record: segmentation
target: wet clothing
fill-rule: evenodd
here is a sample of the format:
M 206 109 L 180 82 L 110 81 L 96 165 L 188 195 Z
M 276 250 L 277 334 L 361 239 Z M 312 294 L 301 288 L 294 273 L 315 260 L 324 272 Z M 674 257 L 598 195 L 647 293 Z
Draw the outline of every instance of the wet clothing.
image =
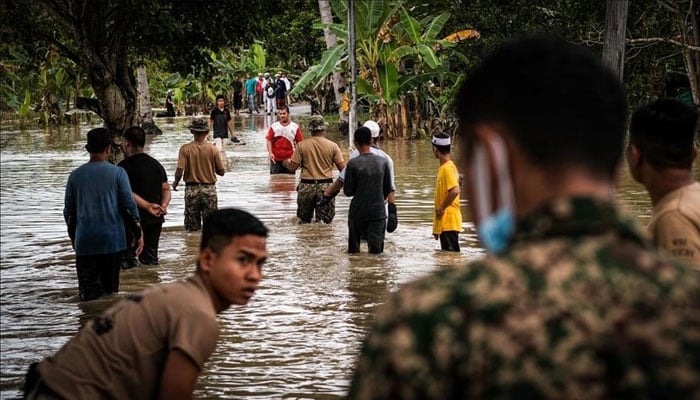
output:
M 335 215 L 335 199 L 332 199 L 327 203 L 320 207 L 316 206 L 316 203 L 327 187 L 332 183 L 332 178 L 315 181 L 311 180 L 302 180 L 297 187 L 297 216 L 302 223 L 310 223 L 315 213 L 315 222 L 322 222 L 327 224 L 331 223 Z
M 662 253 L 680 260 L 700 270 L 700 182 L 695 183 L 677 189 L 665 195 L 654 207 L 648 229 L 656 246 Z
M 448 251 L 459 251 L 458 241 L 455 241 L 453 237 L 462 230 L 462 219 L 459 201 L 459 194 L 445 210 L 442 218 L 438 219 L 435 213 L 433 213 L 433 234 L 440 235 L 441 249 Z M 444 201 L 448 194 L 449 189 L 459 186 L 459 175 L 456 167 L 453 161 L 449 160 L 442 164 L 438 169 L 434 198 L 435 209 L 442 207 Z M 442 232 L 455 232 L 448 235 L 443 238 Z
M 283 125 L 278 121 L 271 125 L 265 139 L 271 142 L 271 150 L 278 164 L 292 157 L 296 144 L 300 142 L 304 139 L 300 128 L 296 123 L 290 121 L 287 125 Z M 270 174 L 281 173 L 288 173 L 291 172 L 282 166 L 280 170 L 279 166 L 272 166 L 276 163 L 271 162 Z
M 700 398 L 700 273 L 659 256 L 644 239 L 631 218 L 620 213 L 613 203 L 582 197 L 554 199 L 518 221 L 515 234 L 502 256 L 488 255 L 479 261 L 441 270 L 405 286 L 380 308 L 364 342 L 349 393 L 349 399 L 439 399 L 464 398 L 523 399 Z
M 439 239 L 441 247 L 441 250 L 448 251 L 460 252 L 459 239 L 459 233 L 456 231 L 444 231 L 439 234 Z
M 167 173 L 161 164 L 151 156 L 145 153 L 139 153 L 128 157 L 117 165 L 124 168 L 127 173 L 132 191 L 150 203 L 162 205 L 162 189 L 163 183 L 168 183 Z M 163 215 L 158 217 L 154 216 L 148 211 L 139 207 L 139 211 L 144 240 L 144 246 L 141 255 L 138 257 L 140 262 L 147 265 L 154 265 L 158 264 L 158 248 L 161 229 L 164 219 Z
M 391 182 L 392 190 L 396 189 L 394 173 L 394 166 L 392 158 L 385 152 L 379 148 L 375 146 L 371 146 L 370 150 L 373 154 L 377 154 L 387 159 L 389 166 L 391 178 Z M 357 157 L 361 153 L 356 149 L 350 153 L 349 158 L 350 159 Z M 345 170 L 340 172 L 340 173 L 338 178 L 343 182 L 345 178 Z
M 290 170 L 284 166 L 283 161 L 277 161 L 275 162 L 271 162 L 270 165 L 270 174 L 295 174 L 295 172 Z
M 229 136 L 228 131 L 228 124 L 231 119 L 230 111 L 225 107 L 222 111 L 216 106 L 211 112 L 210 116 L 210 120 L 213 121 L 213 138 L 217 138 L 228 139 Z
M 216 147 L 208 142 L 199 142 L 193 141 L 181 147 L 178 158 L 177 168 L 183 168 L 183 178 L 186 184 L 185 197 L 185 214 L 184 223 L 186 231 L 196 231 L 201 229 L 202 221 L 218 207 L 218 199 L 216 191 L 216 171 L 224 169 L 222 160 Z
M 243 83 L 239 81 L 234 81 L 232 85 L 233 95 L 232 100 L 233 108 L 236 110 L 240 110 L 242 107 L 242 97 Z
M 386 223 L 385 199 L 392 191 L 388 161 L 383 157 L 370 152 L 349 160 L 346 169 L 343 189 L 345 196 L 353 196 L 350 205 L 348 216 L 349 237 L 348 246 L 348 252 L 352 253 L 359 252 L 360 237 L 367 237 L 370 253 L 379 253 L 383 252 L 383 245 Z
M 202 222 L 211 214 L 218 209 L 218 197 L 215 184 L 186 184 L 185 197 L 184 227 L 186 231 L 197 231 L 201 229 Z
M 177 167 L 183 169 L 183 180 L 187 183 L 216 183 L 216 170 L 224 169 L 219 153 L 215 146 L 211 143 L 205 142 L 200 143 L 193 141 L 182 146 L 179 151 Z
M 119 268 L 115 272 L 112 266 L 121 264 L 121 252 L 127 249 L 125 222 L 138 229 L 139 213 L 136 205 L 132 197 L 130 184 L 125 170 L 110 163 L 104 162 L 89 162 L 79 167 L 70 174 L 66 186 L 63 215 L 68 226 L 68 231 L 76 253 L 76 269 L 78 277 L 78 288 L 80 299 L 84 301 L 96 299 L 103 294 L 117 292 L 119 285 Z
M 122 253 L 107 254 L 80 256 L 76 256 L 76 266 L 79 290 L 79 296 L 82 301 L 88 301 L 96 299 L 105 294 L 109 294 L 118 292 L 120 279 L 119 278 L 120 272 L 122 268 Z
M 67 399 L 152 399 L 157 397 L 162 370 L 169 352 L 175 349 L 183 352 L 201 370 L 214 349 L 218 335 L 218 324 L 211 298 L 202 280 L 197 274 L 185 280 L 155 286 L 139 294 L 129 296 L 89 322 L 78 334 L 67 342 L 54 356 L 44 359 L 37 368 L 43 382 L 58 395 Z
M 335 201 L 331 201 L 321 207 L 316 208 L 316 203 L 319 197 L 332 182 L 333 172 L 333 167 L 344 162 L 340 148 L 336 143 L 321 136 L 311 136 L 298 144 L 290 160 L 298 165 L 301 170 L 300 176 L 301 180 L 297 189 L 297 215 L 302 223 L 310 223 L 315 210 L 316 212 L 316 222 L 332 223 L 335 213 Z
M 298 144 L 291 161 L 299 165 L 301 169 L 301 180 L 297 188 L 297 215 L 302 223 L 310 223 L 316 211 L 316 222 L 331 223 L 335 214 L 335 202 L 331 201 L 320 207 L 316 207 L 316 203 L 319 197 L 332 182 L 332 174 L 333 166 L 343 162 L 342 154 L 337 144 L 321 136 L 313 136 Z
M 258 111 L 257 107 L 256 98 L 256 87 L 258 82 L 256 77 L 251 79 L 247 80 L 245 84 L 246 92 L 248 103 L 248 108 L 250 113 L 253 113 L 253 111 Z
M 127 212 L 136 222 L 140 219 L 137 207 L 132 197 L 130 184 L 125 170 L 105 161 L 101 162 L 88 162 L 79 167 L 70 174 L 66 187 L 63 212 L 65 220 L 69 227 L 69 233 L 74 240 L 74 246 L 77 255 L 91 255 L 116 253 L 125 249 L 127 245 L 125 238 L 125 230 L 121 212 Z M 74 226 L 74 236 L 70 231 Z
M 168 117 L 173 117 L 175 116 L 174 105 L 172 97 L 169 93 L 166 97 L 166 112 Z

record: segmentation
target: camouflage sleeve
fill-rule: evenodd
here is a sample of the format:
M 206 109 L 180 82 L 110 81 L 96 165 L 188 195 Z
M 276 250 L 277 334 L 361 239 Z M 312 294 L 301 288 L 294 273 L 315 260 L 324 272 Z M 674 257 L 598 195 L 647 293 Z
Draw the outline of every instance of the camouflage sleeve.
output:
M 453 384 L 459 381 L 455 376 L 454 361 L 458 347 L 452 346 L 457 331 L 449 313 L 453 311 L 443 307 L 448 291 L 427 289 L 422 280 L 405 287 L 391 298 L 388 303 L 380 307 L 369 333 L 363 343 L 362 348 L 351 383 L 348 399 L 432 399 L 451 398 L 451 394 L 456 394 Z M 433 285 L 438 282 L 431 279 Z

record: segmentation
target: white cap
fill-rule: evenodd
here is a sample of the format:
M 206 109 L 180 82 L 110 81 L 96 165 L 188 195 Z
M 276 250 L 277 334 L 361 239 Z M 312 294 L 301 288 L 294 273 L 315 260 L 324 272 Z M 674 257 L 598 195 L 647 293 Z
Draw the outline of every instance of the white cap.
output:
M 379 137 L 380 133 L 380 127 L 375 121 L 369 120 L 363 124 L 363 126 L 368 128 L 371 132 L 371 138 L 375 138 Z

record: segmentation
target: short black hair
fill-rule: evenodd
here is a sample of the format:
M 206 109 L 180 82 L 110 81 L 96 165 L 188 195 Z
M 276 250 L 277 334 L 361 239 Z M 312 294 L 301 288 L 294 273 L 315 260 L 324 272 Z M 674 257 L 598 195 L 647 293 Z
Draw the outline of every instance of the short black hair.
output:
M 133 126 L 129 128 L 124 132 L 124 140 L 128 141 L 133 145 L 137 147 L 143 148 L 145 145 L 146 137 L 146 133 L 141 127 L 137 126 Z
M 247 212 L 236 208 L 222 208 L 209 215 L 205 220 L 203 226 L 200 245 L 200 251 L 209 248 L 217 253 L 223 249 L 234 237 L 252 234 L 257 236 L 268 237 L 268 230 L 258 218 Z
M 225 101 L 225 96 L 220 94 L 221 95 L 217 95 L 216 98 L 217 103 L 219 99 L 221 99 Z
M 433 144 L 433 145 L 436 149 L 436 150 L 442 154 L 449 154 L 451 151 L 451 145 L 441 145 Z M 450 135 L 446 133 L 442 132 L 435 134 L 434 137 L 443 139 L 450 138 Z
M 363 126 L 356 129 L 353 136 L 355 142 L 359 145 L 370 145 L 371 143 L 371 132 L 369 128 Z
M 622 156 L 624 141 L 627 107 L 625 92 L 617 77 L 590 51 L 552 35 L 536 34 L 507 42 L 498 48 L 468 75 L 457 96 L 455 105 L 460 124 L 460 135 L 471 136 L 472 128 L 479 123 L 491 123 L 500 125 L 532 162 L 551 170 L 566 166 L 584 167 L 591 175 L 608 179 L 613 178 Z M 465 140 L 468 147 L 471 140 Z
M 286 113 L 289 113 L 289 107 L 286 105 L 281 105 L 278 107 L 278 111 L 284 110 L 288 112 Z
M 630 143 L 634 145 L 640 150 L 642 157 L 653 166 L 663 168 L 681 168 L 688 169 L 692 168 L 694 142 L 697 134 L 698 114 L 692 107 L 676 99 L 668 98 L 658 100 L 646 105 L 638 107 L 633 113 L 630 124 Z

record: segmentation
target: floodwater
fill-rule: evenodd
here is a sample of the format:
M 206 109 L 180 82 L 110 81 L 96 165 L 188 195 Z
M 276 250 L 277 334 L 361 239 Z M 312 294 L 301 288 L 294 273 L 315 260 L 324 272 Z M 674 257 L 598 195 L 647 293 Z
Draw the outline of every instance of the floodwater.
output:
M 221 335 L 218 346 L 197 383 L 197 398 L 334 399 L 345 395 L 358 347 L 374 308 L 403 283 L 435 270 L 468 261 L 482 254 L 463 200 L 464 231 L 460 238 L 461 254 L 442 253 L 431 235 L 434 179 L 438 164 L 427 141 L 391 141 L 382 147 L 395 159 L 399 229 L 386 236 L 385 253 L 379 256 L 346 254 L 347 213 L 349 199 L 340 194 L 336 202 L 336 217 L 332 224 L 297 225 L 295 176 L 269 176 L 264 135 L 272 117 L 243 115 L 235 118 L 235 131 L 248 144 L 227 147 L 228 173 L 218 181 L 219 207 L 238 207 L 257 215 L 270 229 L 267 262 L 261 287 L 246 307 L 233 306 L 220 316 Z M 78 302 L 74 257 L 62 215 L 64 189 L 68 173 L 89 159 L 84 147 L 87 131 L 93 127 L 86 124 L 45 130 L 0 131 L 1 278 L 0 283 L 0 399 L 17 397 L 28 365 L 58 350 L 89 319 L 129 292 L 137 292 L 149 286 L 185 277 L 193 271 L 200 235 L 183 231 L 184 190 L 174 192 L 160 243 L 160 266 L 122 271 L 120 294 L 86 303 Z M 172 182 L 179 147 L 191 139 L 186 118 L 156 120 L 165 134 L 152 138 L 146 150 L 163 164 Z M 643 189 L 624 174 L 618 197 L 643 223 L 649 216 L 649 202 Z M 347 156 L 347 138 L 330 131 L 329 138 L 337 141 Z M 304 117 L 294 117 L 303 127 Z

